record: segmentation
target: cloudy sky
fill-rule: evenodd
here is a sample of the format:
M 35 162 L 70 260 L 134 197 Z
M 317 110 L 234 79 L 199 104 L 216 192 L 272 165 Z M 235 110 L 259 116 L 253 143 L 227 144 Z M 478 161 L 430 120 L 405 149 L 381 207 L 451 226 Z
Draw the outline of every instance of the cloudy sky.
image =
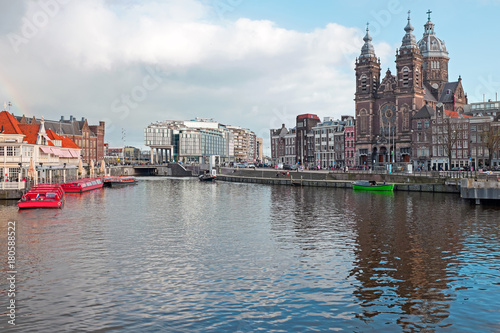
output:
M 112 147 L 122 146 L 122 127 L 125 131 L 125 144 L 144 147 L 143 129 L 152 122 L 171 119 L 213 118 L 219 122 L 248 128 L 264 139 L 267 149 L 270 129 L 278 127 L 283 123 L 292 128 L 297 113 L 315 113 L 321 117 L 354 114 L 354 63 L 363 44 L 362 38 L 369 21 L 376 53 L 382 62 L 383 74 L 388 67 L 394 72 L 395 49 L 400 46 L 409 9 L 417 40 L 421 38 L 429 7 L 438 38 L 445 40 L 450 55 L 450 80 L 456 80 L 460 74 L 471 103 L 491 98 L 500 90 L 500 72 L 496 58 L 499 52 L 497 17 L 500 12 L 500 0 L 460 0 L 452 2 L 393 0 L 386 1 L 288 0 L 57 0 L 23 1 L 0 0 L 2 15 L 0 29 L 0 102 L 11 102 L 13 114 L 42 117 L 57 120 L 62 116 L 86 117 L 92 125 L 103 119 L 107 126 L 106 138 Z

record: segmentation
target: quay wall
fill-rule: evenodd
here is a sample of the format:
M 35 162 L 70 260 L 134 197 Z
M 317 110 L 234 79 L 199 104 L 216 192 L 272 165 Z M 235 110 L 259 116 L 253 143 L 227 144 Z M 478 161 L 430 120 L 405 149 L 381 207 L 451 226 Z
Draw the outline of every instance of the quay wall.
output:
M 309 175 L 309 178 L 302 175 L 302 179 L 294 174 L 290 177 L 275 177 L 271 178 L 261 177 L 254 177 L 235 175 L 227 175 L 221 174 L 217 176 L 217 179 L 222 181 L 248 183 L 254 183 L 272 185 L 277 185 L 321 187 L 348 188 L 352 188 L 352 180 L 341 180 L 325 179 L 325 173 L 321 177 L 316 174 L 314 175 Z M 458 184 L 451 184 L 439 183 L 395 183 L 395 191 L 429 192 L 442 193 L 451 193 L 460 194 L 460 188 Z M 378 179 L 375 177 L 371 177 L 368 179 Z M 394 182 L 388 179 L 387 182 Z M 363 179 L 361 176 L 359 179 Z

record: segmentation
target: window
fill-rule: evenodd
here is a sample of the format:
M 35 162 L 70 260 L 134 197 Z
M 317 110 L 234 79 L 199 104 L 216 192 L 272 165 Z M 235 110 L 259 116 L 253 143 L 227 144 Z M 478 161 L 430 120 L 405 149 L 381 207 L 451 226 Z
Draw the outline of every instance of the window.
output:
M 404 67 L 402 72 L 403 74 L 403 87 L 408 87 L 409 83 L 409 71 L 408 67 Z
M 417 130 L 422 130 L 422 123 L 423 122 L 419 121 L 417 123 Z
M 429 129 L 429 120 L 426 120 L 425 123 L 424 127 L 427 129 L 428 127 Z
M 362 75 L 361 78 L 361 91 L 363 92 L 367 92 L 367 79 L 366 75 Z

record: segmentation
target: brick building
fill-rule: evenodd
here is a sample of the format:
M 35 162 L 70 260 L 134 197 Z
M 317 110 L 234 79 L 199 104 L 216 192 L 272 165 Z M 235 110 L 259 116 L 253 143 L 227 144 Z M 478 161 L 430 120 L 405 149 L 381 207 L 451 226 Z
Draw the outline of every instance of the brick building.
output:
M 437 37 L 428 11 L 429 16 L 424 28 L 424 33 L 422 38 L 418 43 L 413 33 L 414 28 L 411 24 L 409 16 L 400 48 L 396 51 L 396 75 L 392 75 L 391 71 L 387 70 L 385 77 L 381 79 L 381 64 L 371 43 L 372 39 L 367 29 L 360 55 L 356 60 L 355 72 L 356 76 L 355 110 L 356 118 L 356 151 L 358 164 L 368 166 L 385 165 L 391 163 L 410 163 L 412 154 L 412 119 L 426 104 L 431 108 L 437 107 L 462 114 L 467 103 L 467 97 L 464 93 L 460 78 L 455 82 L 448 82 L 448 52 L 443 41 Z

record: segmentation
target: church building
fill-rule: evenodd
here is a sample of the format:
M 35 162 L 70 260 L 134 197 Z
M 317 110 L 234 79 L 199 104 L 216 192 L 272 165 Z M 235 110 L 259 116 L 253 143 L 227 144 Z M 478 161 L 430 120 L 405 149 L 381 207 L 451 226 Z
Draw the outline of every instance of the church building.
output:
M 360 56 L 356 59 L 355 68 L 356 82 L 355 103 L 356 125 L 356 146 L 357 164 L 368 167 L 383 166 L 390 163 L 410 163 L 412 156 L 412 132 L 413 118 L 423 107 L 438 108 L 463 114 L 464 107 L 467 103 L 467 97 L 464 93 L 460 78 L 454 82 L 448 82 L 448 68 L 449 56 L 444 42 L 436 36 L 430 17 L 431 12 L 427 11 L 428 19 L 424 26 L 423 36 L 418 42 L 413 34 L 414 28 L 411 23 L 409 14 L 401 46 L 396 51 L 396 72 L 394 76 L 389 69 L 385 72 L 385 76 L 381 78 L 381 62 L 377 56 L 367 27 Z

